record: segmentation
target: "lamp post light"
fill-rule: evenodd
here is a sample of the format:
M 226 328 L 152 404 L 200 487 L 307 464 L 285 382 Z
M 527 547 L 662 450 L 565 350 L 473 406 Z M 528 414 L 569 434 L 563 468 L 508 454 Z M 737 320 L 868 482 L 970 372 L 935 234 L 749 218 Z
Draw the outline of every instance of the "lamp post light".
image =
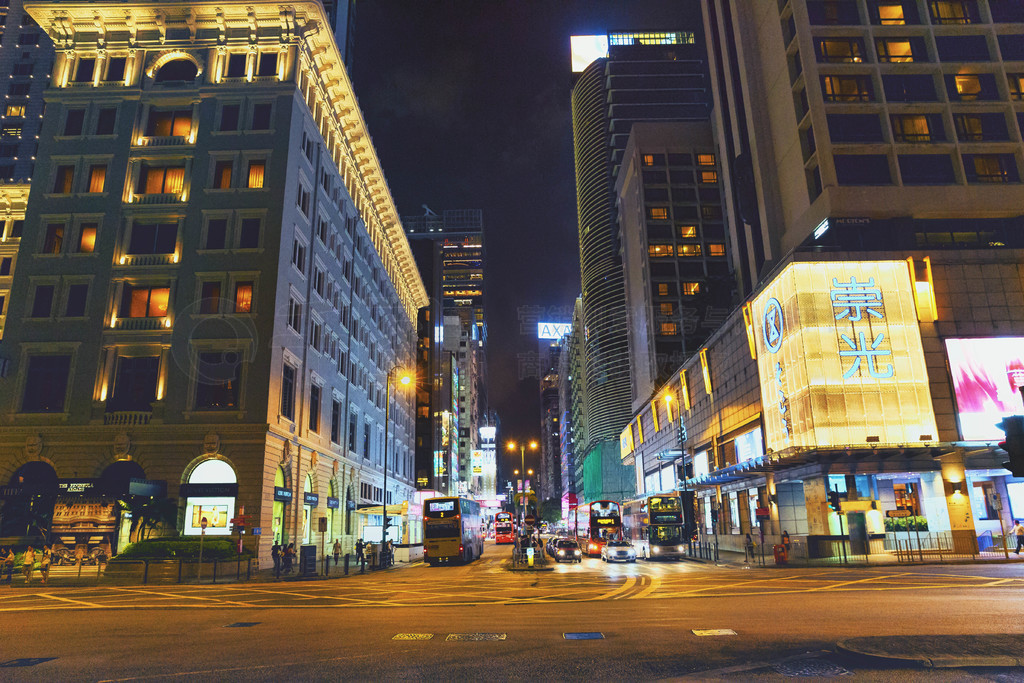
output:
M 528 446 L 530 450 L 536 451 L 538 447 L 537 441 L 532 440 L 528 442 L 522 441 L 518 442 L 511 440 L 507 442 L 507 450 L 512 453 L 518 446 L 521 456 L 521 470 L 514 470 L 516 477 L 523 471 L 522 490 L 525 496 L 526 490 L 526 482 L 525 451 Z M 523 507 L 523 514 L 521 517 L 525 514 L 525 504 Z M 529 469 L 529 473 L 532 475 L 533 471 Z M 522 519 L 519 521 L 522 523 Z
M 388 450 L 390 419 L 390 391 L 394 376 L 398 373 L 397 382 L 405 387 L 413 384 L 414 376 L 406 372 L 402 372 L 400 366 L 394 366 L 388 372 L 386 378 L 385 403 L 385 431 L 383 461 L 384 459 L 382 506 L 383 518 L 381 547 L 384 548 L 387 541 L 389 522 L 387 507 Z

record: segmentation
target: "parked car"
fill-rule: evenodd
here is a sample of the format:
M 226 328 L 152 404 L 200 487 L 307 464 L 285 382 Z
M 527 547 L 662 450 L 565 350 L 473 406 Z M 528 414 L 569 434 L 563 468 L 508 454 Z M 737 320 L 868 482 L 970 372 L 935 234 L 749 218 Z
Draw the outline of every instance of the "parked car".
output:
M 566 561 L 575 561 L 578 563 L 582 561 L 582 553 L 576 541 L 572 539 L 558 538 L 553 541 L 551 554 L 557 562 Z
M 636 554 L 635 550 L 629 541 L 619 540 L 613 540 L 606 543 L 601 551 L 601 559 L 606 562 L 618 560 L 632 562 L 636 562 Z

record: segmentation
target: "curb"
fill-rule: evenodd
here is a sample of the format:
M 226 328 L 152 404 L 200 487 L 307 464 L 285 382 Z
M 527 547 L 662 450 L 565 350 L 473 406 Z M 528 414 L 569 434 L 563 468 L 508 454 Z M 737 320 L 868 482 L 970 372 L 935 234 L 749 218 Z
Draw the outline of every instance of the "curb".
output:
M 897 664 L 908 667 L 929 668 L 997 667 L 1002 668 L 1011 668 L 1024 666 L 1024 657 L 1018 657 L 1007 655 L 943 655 L 931 656 L 923 654 L 913 655 L 907 655 L 876 651 L 869 652 L 861 649 L 848 641 L 840 641 L 836 643 L 837 651 L 864 662 L 886 664 Z

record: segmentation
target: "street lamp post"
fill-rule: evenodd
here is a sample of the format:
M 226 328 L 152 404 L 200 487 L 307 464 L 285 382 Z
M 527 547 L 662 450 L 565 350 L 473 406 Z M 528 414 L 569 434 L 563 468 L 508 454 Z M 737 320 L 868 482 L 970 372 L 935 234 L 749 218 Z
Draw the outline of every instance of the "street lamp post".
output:
M 389 519 L 387 510 L 388 444 L 389 440 L 390 402 L 390 390 L 394 374 L 401 369 L 397 366 L 393 366 L 388 372 L 386 378 L 385 403 L 385 427 L 383 461 L 384 460 L 382 504 L 383 519 L 381 549 L 386 547 Z M 406 373 L 398 376 L 398 382 L 404 386 L 410 385 L 413 379 L 410 374 Z M 383 559 L 383 554 L 379 555 Z
M 510 440 L 507 444 L 507 450 L 513 453 L 518 445 L 521 456 L 521 469 L 515 471 L 515 474 L 523 473 L 522 484 L 522 491 L 525 498 L 526 490 L 526 486 L 525 481 L 526 477 L 525 458 L 525 451 L 528 445 L 530 450 L 536 450 L 538 447 L 537 441 L 532 440 L 528 442 L 521 441 L 517 444 L 515 440 Z M 520 520 L 521 526 L 524 522 L 525 510 L 525 506 L 524 504 Z M 529 471 L 532 475 L 532 470 Z

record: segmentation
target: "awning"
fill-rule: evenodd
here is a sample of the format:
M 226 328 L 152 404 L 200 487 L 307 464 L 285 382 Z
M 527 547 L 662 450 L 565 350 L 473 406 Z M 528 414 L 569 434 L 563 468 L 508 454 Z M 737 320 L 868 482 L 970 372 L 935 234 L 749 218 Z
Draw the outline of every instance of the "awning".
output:
M 361 505 L 356 509 L 356 513 L 368 515 L 384 515 L 383 506 L 379 505 Z M 407 513 L 408 508 L 406 503 L 401 504 L 392 504 L 387 506 L 387 512 L 388 516 L 401 516 Z
M 684 482 L 685 487 L 694 489 L 720 485 L 748 478 L 774 469 L 775 459 L 770 455 L 765 454 L 747 460 L 743 462 L 720 469 L 703 476 L 689 479 Z

